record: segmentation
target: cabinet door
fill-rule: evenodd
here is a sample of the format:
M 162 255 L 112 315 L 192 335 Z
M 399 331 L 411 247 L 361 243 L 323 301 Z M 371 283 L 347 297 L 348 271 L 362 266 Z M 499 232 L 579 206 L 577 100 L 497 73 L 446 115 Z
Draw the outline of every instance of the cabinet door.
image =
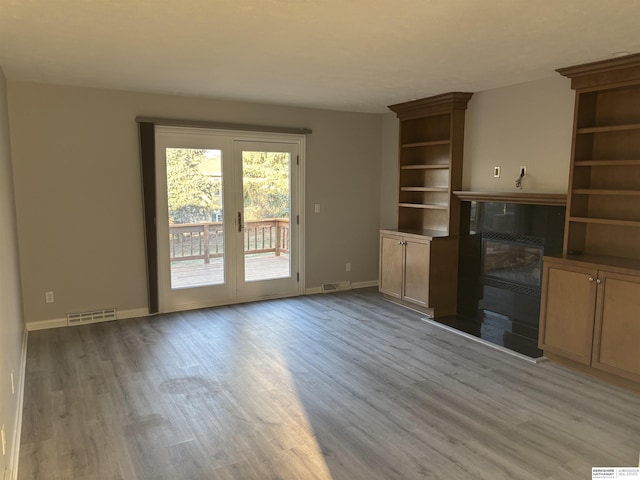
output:
M 561 264 L 545 263 L 543 275 L 540 321 L 539 347 L 544 350 L 590 366 L 593 341 L 594 313 L 596 296 L 596 272 L 586 268 L 576 267 Z
M 595 332 L 593 366 L 600 369 L 640 382 L 640 314 L 638 310 L 638 301 L 640 297 L 640 277 L 602 271 L 598 274 L 600 282 L 596 315 L 596 327 Z
M 382 234 L 380 238 L 379 292 L 400 299 L 402 295 L 403 267 L 404 260 L 403 257 L 403 251 L 402 238 L 397 236 L 390 236 Z
M 429 281 L 430 259 L 430 241 L 423 242 L 411 240 L 407 240 L 405 246 L 405 276 L 404 299 L 422 306 L 429 307 Z

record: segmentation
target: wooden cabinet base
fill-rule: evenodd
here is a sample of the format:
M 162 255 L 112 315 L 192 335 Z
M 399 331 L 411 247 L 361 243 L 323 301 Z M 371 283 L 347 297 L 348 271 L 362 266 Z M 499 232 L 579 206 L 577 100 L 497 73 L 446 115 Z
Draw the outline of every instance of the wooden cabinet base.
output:
M 599 379 L 606 382 L 628 390 L 640 393 L 640 385 L 636 382 L 605 372 L 555 354 L 545 351 L 544 356 L 550 361 Z
M 457 304 L 458 237 L 434 237 L 390 230 L 380 230 L 380 242 L 379 289 L 386 299 L 426 314 L 431 317 L 442 317 L 456 314 Z
M 575 368 L 580 365 L 579 370 L 589 374 L 624 386 L 635 385 L 634 390 L 640 390 L 640 321 L 638 315 L 640 292 L 640 262 L 614 257 L 597 257 L 584 255 L 579 257 L 544 257 L 539 346 L 548 358 Z

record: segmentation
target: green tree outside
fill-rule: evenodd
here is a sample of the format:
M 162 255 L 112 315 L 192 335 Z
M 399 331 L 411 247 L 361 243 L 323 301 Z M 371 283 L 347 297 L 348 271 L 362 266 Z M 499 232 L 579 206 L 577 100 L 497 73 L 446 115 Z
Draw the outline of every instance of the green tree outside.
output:
M 244 202 L 244 213 L 246 221 L 252 221 L 270 218 L 288 218 L 290 213 L 289 194 L 289 170 L 290 154 L 280 152 L 259 152 L 243 151 L 243 180 Z
M 222 187 L 221 152 L 217 150 L 174 148 L 167 148 L 166 153 L 168 202 L 169 220 L 171 224 L 214 222 L 222 212 Z M 280 152 L 252 152 L 244 151 L 243 156 L 243 166 L 244 212 L 246 221 L 254 221 L 269 218 L 288 218 L 290 213 L 289 194 L 289 154 Z

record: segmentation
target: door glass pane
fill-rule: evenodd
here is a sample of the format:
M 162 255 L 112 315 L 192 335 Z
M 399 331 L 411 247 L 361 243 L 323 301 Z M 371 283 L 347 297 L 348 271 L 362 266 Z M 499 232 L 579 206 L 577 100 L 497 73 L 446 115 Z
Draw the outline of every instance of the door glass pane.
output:
M 290 277 L 289 233 L 290 219 L 290 152 L 242 151 L 244 229 L 244 269 L 246 282 Z
M 222 151 L 213 149 L 166 148 L 166 154 L 169 232 L 169 258 L 171 269 L 171 288 L 176 289 L 224 283 L 224 249 L 223 232 L 222 171 L 221 167 Z

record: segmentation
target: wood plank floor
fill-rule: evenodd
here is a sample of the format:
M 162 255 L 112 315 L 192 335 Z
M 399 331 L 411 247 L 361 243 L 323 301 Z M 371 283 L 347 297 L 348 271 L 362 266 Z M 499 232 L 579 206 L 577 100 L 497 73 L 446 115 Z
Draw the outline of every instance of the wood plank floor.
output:
M 419 479 L 591 479 L 591 466 L 637 466 L 640 447 L 640 396 L 600 382 L 550 363 L 532 364 L 424 322 L 417 313 L 384 301 L 373 288 L 356 291 L 301 297 L 29 333 L 19 479 L 183 479 L 258 480 L 281 479 L 358 480 Z
M 223 258 L 213 258 L 210 264 L 206 264 L 202 261 L 191 263 L 176 262 L 171 265 L 171 284 L 173 288 L 181 288 L 205 285 L 214 285 L 224 283 Z M 291 277 L 289 257 L 287 253 L 277 256 L 270 254 L 263 255 L 249 255 L 245 257 L 245 275 L 246 281 L 251 281 Z

